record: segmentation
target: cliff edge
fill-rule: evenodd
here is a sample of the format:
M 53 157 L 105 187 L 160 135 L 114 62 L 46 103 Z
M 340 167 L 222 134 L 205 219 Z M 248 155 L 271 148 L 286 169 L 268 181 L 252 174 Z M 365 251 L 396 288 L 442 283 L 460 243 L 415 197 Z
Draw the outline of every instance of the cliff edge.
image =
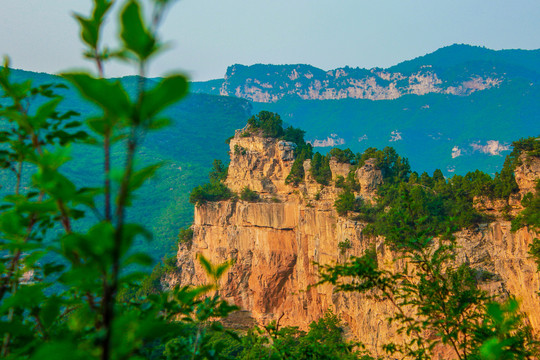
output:
M 193 226 L 194 236 L 192 242 L 180 244 L 177 255 L 178 273 L 167 280 L 169 284 L 200 284 L 206 281 L 205 275 L 195 259 L 196 254 L 202 254 L 216 264 L 234 258 L 234 264 L 220 282 L 220 295 L 239 306 L 246 316 L 263 325 L 278 318 L 281 325 L 292 325 L 306 328 L 313 321 L 319 319 L 329 308 L 339 314 L 347 325 L 349 333 L 374 350 L 388 338 L 397 336 L 395 328 L 385 320 L 394 310 L 389 302 L 354 293 L 336 293 L 331 285 L 313 286 L 319 280 L 316 264 L 342 263 L 352 255 L 360 256 L 369 248 L 375 247 L 379 263 L 387 267 L 396 266 L 395 255 L 386 245 L 382 237 L 367 236 L 362 232 L 367 224 L 338 215 L 333 204 L 343 190 L 333 185 L 323 187 L 310 175 L 311 160 L 303 162 L 304 180 L 295 187 L 286 182 L 295 158 L 294 143 L 267 137 L 241 129 L 230 141 L 231 160 L 225 184 L 236 193 L 248 188 L 258 193 L 259 201 L 250 202 L 237 199 L 204 203 L 196 206 Z M 511 222 L 498 218 L 493 222 L 484 224 L 473 230 L 462 230 L 456 234 L 459 251 L 458 261 L 467 262 L 475 268 L 493 274 L 481 285 L 493 293 L 505 296 L 511 293 L 521 301 L 521 307 L 534 331 L 540 331 L 539 295 L 540 281 L 536 264 L 527 254 L 529 246 L 537 234 L 525 227 L 515 232 L 510 232 Z M 383 182 L 383 174 L 374 161 L 369 160 L 353 173 L 361 188 L 353 193 L 367 201 L 376 201 L 377 187 Z M 514 172 L 521 193 L 534 191 L 533 185 L 540 176 L 540 158 L 525 160 Z M 332 180 L 349 175 L 351 165 L 331 159 L 330 166 Z M 520 205 L 518 200 L 510 203 L 518 212 Z

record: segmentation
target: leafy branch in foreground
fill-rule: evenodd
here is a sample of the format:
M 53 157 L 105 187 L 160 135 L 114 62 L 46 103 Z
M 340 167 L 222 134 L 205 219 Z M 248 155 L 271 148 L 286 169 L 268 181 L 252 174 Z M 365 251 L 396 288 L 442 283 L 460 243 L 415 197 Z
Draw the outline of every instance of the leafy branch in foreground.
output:
M 149 254 L 133 252 L 132 245 L 136 239 L 152 237 L 143 225 L 126 222 L 127 214 L 134 192 L 159 169 L 159 163 L 143 167 L 137 166 L 137 151 L 146 133 L 160 128 L 168 122 L 160 118 L 161 112 L 187 94 L 187 79 L 181 74 L 168 75 L 151 87 L 146 84 L 145 75 L 150 62 L 163 46 L 156 31 L 171 0 L 153 0 L 152 20 L 146 23 L 140 1 L 128 0 L 121 4 L 119 21 L 121 48 L 112 52 L 101 45 L 103 23 L 112 9 L 113 1 L 94 0 L 91 16 L 74 15 L 81 28 L 81 37 L 86 47 L 85 56 L 96 63 L 98 76 L 82 72 L 62 74 L 86 99 L 96 106 L 96 114 L 83 122 L 71 120 L 76 111 L 58 111 L 62 99 L 54 90 L 65 85 L 44 85 L 34 88 L 29 80 L 21 83 L 11 82 L 8 61 L 0 71 L 0 83 L 3 99 L 0 108 L 0 118 L 2 123 L 0 161 L 5 176 L 14 178 L 14 186 L 2 200 L 0 218 L 2 256 L 0 260 L 0 335 L 2 339 L 1 357 L 16 359 L 125 359 L 153 357 L 152 341 L 166 343 L 184 335 L 185 322 L 199 323 L 228 314 L 233 309 L 216 295 L 208 296 L 213 286 L 182 287 L 120 301 L 119 290 L 140 284 L 147 275 L 145 268 L 153 262 Z M 81 141 L 103 144 L 103 186 L 92 189 L 79 187 L 61 171 L 70 164 L 70 144 Z M 105 62 L 114 59 L 126 60 L 138 69 L 139 80 L 135 96 L 130 97 L 121 82 L 104 79 Z M 123 165 L 113 164 L 110 155 L 114 143 L 117 148 L 124 148 Z M 92 217 L 96 219 L 86 231 L 75 225 L 78 219 Z M 188 349 L 195 359 L 202 346 L 202 341 L 194 341 Z

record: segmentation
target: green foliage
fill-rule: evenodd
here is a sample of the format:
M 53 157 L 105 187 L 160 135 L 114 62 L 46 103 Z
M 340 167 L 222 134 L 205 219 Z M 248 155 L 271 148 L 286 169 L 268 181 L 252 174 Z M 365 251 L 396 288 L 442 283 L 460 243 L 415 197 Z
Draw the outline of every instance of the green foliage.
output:
M 339 215 L 342 216 L 346 215 L 350 211 L 355 211 L 357 202 L 355 195 L 350 190 L 346 190 L 339 194 L 334 204 L 334 206 Z
M 304 138 L 305 132 L 305 131 L 298 128 L 295 128 L 291 126 L 288 127 L 283 130 L 283 135 L 281 138 L 286 141 L 295 143 L 298 145 L 296 146 L 301 146 L 306 145 Z
M 304 161 L 312 158 L 313 154 L 312 148 L 311 144 L 306 144 L 300 145 L 295 149 L 295 161 L 294 161 L 289 174 L 286 179 L 286 184 L 292 184 L 296 186 L 304 180 L 305 173 L 304 166 Z
M 0 107 L 2 158 L 1 165 L 16 178 L 13 191 L 3 198 L 0 216 L 0 242 L 3 253 L 0 263 L 0 315 L 1 357 L 9 359 L 29 358 L 44 359 L 122 359 L 152 357 L 148 344 L 155 342 L 166 344 L 182 336 L 188 321 L 196 329 L 183 351 L 193 356 L 206 347 L 200 336 L 208 319 L 225 316 L 234 309 L 210 291 L 216 288 L 217 280 L 229 265 L 213 265 L 206 262 L 213 283 L 197 287 L 178 287 L 161 293 L 159 283 L 163 275 L 175 267 L 175 258 L 168 258 L 147 277 L 147 268 L 153 261 L 149 254 L 133 250 L 134 241 L 150 240 L 153 236 L 143 225 L 127 222 L 133 192 L 153 177 L 161 164 L 137 165 L 139 146 L 144 136 L 167 123 L 155 117 L 187 94 L 187 81 L 181 74 L 164 77 L 152 87 L 146 86 L 145 69 L 162 45 L 157 39 L 157 28 L 169 1 L 161 0 L 153 3 L 151 24 L 144 19 L 139 1 L 126 0 L 120 10 L 120 34 L 123 46 L 113 55 L 100 45 L 102 25 L 111 8 L 112 1 L 95 0 L 91 17 L 76 15 L 86 49 L 86 56 L 93 60 L 98 70 L 98 77 L 82 73 L 70 73 L 64 75 L 80 92 L 81 96 L 97 105 L 100 112 L 87 119 L 86 126 L 70 119 L 76 112 L 59 110 L 62 98 L 54 93 L 64 85 L 42 85 L 34 88 L 30 82 L 12 81 L 7 61 L 0 72 L 0 83 L 3 98 Z M 61 171 L 71 164 L 70 145 L 82 140 L 101 146 L 104 172 L 97 188 L 80 187 Z M 103 62 L 120 57 L 140 70 L 135 96 L 129 96 L 122 82 L 103 80 Z M 111 146 L 118 138 L 123 140 L 118 146 L 124 149 L 119 160 L 111 156 Z M 82 218 L 88 226 L 76 226 Z M 56 253 L 56 259 L 45 255 Z
M 329 185 L 332 175 L 331 170 L 329 164 L 329 157 L 324 156 L 317 152 L 313 156 L 311 163 L 311 174 L 318 183 L 322 185 Z
M 220 160 L 214 160 L 212 169 L 209 174 L 210 182 L 196 187 L 190 192 L 189 203 L 199 206 L 207 202 L 211 202 L 227 200 L 232 198 L 236 195 L 222 182 L 227 178 L 228 167 L 225 167 Z
M 409 245 L 398 248 L 400 259 L 406 260 L 407 266 L 397 273 L 379 269 L 375 249 L 370 249 L 361 257 L 352 257 L 346 264 L 321 266 L 321 283 L 331 283 L 339 291 L 368 293 L 376 298 L 389 300 L 394 307 L 394 312 L 388 320 L 397 325 L 397 332 L 402 335 L 404 340 L 398 343 L 392 341 L 382 345 L 382 349 L 391 357 L 400 357 L 420 359 L 429 359 L 434 356 L 433 349 L 441 344 L 449 346 L 457 358 L 498 358 L 499 353 L 523 359 L 535 353 L 535 343 L 517 310 L 517 302 L 511 299 L 504 303 L 498 303 L 478 287 L 475 271 L 466 264 L 455 265 L 455 245 L 448 241 L 440 241 L 434 246 L 429 246 L 431 239 L 425 236 L 418 238 L 405 237 L 400 241 Z M 421 336 L 426 332 L 435 335 L 428 337 Z M 421 223 L 420 219 L 415 219 L 415 223 Z
M 259 200 L 259 195 L 254 191 L 250 189 L 246 186 L 247 187 L 244 187 L 240 194 L 240 199 L 244 201 L 253 202 L 255 202 Z
M 360 185 L 357 180 L 355 176 L 355 172 L 354 171 L 350 171 L 345 179 L 342 175 L 337 175 L 335 182 L 335 187 L 350 191 L 360 191 Z
M 242 360 L 259 359 L 269 360 L 274 359 L 289 359 L 306 360 L 310 359 L 325 360 L 336 359 L 334 360 L 358 359 L 364 354 L 360 351 L 361 344 L 345 341 L 339 317 L 329 311 L 317 321 L 310 324 L 308 333 L 301 331 L 294 327 L 287 327 L 281 328 L 274 322 L 265 327 L 264 330 L 257 328 L 251 330 L 242 339 L 242 350 L 237 358 Z
M 191 227 L 181 228 L 178 235 L 178 241 L 181 243 L 190 243 L 192 240 L 194 235 L 194 231 L 193 230 Z
M 213 167 L 210 173 L 209 172 L 209 177 L 211 182 L 223 181 L 226 180 L 228 171 L 228 167 L 223 164 L 221 160 L 215 159 L 213 163 Z
M 283 122 L 279 115 L 271 112 L 266 111 L 262 111 L 248 119 L 248 124 L 251 128 L 256 129 L 260 129 L 265 137 L 279 138 L 284 135 L 283 125 L 282 127 Z
M 521 202 L 524 207 L 523 211 L 514 219 L 512 221 L 512 231 L 515 231 L 524 226 L 529 226 L 531 229 L 536 230 L 540 229 L 540 180 L 537 180 L 536 189 L 535 194 L 531 193 L 526 194 L 523 198 Z
M 238 156 L 239 155 L 245 155 L 246 153 L 246 149 L 236 144 L 234 148 L 234 154 Z
M 209 201 L 211 202 L 227 200 L 232 198 L 234 194 L 231 191 L 226 185 L 221 182 L 213 182 L 201 185 L 194 188 L 191 193 L 189 199 L 190 203 L 198 206 L 205 203 Z
M 352 244 L 350 240 L 349 239 L 345 239 L 347 240 L 341 241 L 338 244 L 338 249 L 339 249 L 341 254 L 344 254 L 346 251 L 347 250 L 352 248 Z
M 394 148 L 390 147 L 386 147 L 382 150 L 378 150 L 375 148 L 368 148 L 363 153 L 356 156 L 357 167 L 362 167 L 367 159 L 375 159 L 375 166 L 381 169 L 385 182 L 392 182 L 407 181 L 411 171 L 408 160 L 398 155 Z
M 337 162 L 342 163 L 347 163 L 349 164 L 354 160 L 355 156 L 353 152 L 349 149 L 348 148 L 344 150 L 337 148 L 333 148 L 329 151 L 328 155 L 329 157 L 334 158 Z
M 494 189 L 498 180 L 478 171 L 446 180 L 438 169 L 431 178 L 427 173 L 404 175 L 409 173 L 408 166 L 390 151 L 382 152 L 369 148 L 366 155 L 358 159 L 359 166 L 369 158 L 375 158 L 377 164 L 385 169 L 385 182 L 378 190 L 379 199 L 375 206 L 360 204 L 355 208 L 353 193 L 345 187 L 345 179 L 338 179 L 345 189 L 336 202 L 336 208 L 342 216 L 349 211 L 358 211 L 356 219 L 369 222 L 364 232 L 385 236 L 386 245 L 398 253 L 398 257 L 408 264 L 398 273 L 379 269 L 375 250 L 371 249 L 361 257 L 353 257 L 345 264 L 320 266 L 321 283 L 329 283 L 335 286 L 337 291 L 369 292 L 371 296 L 389 300 L 396 310 L 389 320 L 398 325 L 398 333 L 402 334 L 405 340 L 399 343 L 391 342 L 382 347 L 390 357 L 404 357 L 420 359 L 433 358 L 433 349 L 441 343 L 453 349 L 455 356 L 461 359 L 468 358 L 496 359 L 505 358 L 526 358 L 535 354 L 537 345 L 518 310 L 516 301 L 512 298 L 503 303 L 497 302 L 478 287 L 479 274 L 467 264 L 456 265 L 455 258 L 457 249 L 453 241 L 452 232 L 460 228 L 472 226 L 487 220 L 472 207 L 474 197 Z M 538 212 L 534 196 L 528 195 L 522 200 L 526 209 L 516 221 L 535 224 Z M 540 262 L 539 243 L 536 238 L 531 247 L 530 254 Z M 426 332 L 438 335 L 426 338 L 420 335 Z

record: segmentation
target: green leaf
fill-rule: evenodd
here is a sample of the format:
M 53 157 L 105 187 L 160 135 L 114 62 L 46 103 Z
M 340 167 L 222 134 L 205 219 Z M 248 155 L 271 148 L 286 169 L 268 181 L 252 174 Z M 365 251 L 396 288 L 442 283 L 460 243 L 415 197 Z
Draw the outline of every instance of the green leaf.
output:
M 150 266 L 154 263 L 154 259 L 150 256 L 148 254 L 139 252 L 131 255 L 125 260 L 124 265 L 125 266 L 132 264 L 136 264 L 146 266 Z
M 163 79 L 151 90 L 146 93 L 141 108 L 141 119 L 149 119 L 157 115 L 167 107 L 182 99 L 187 94 L 188 88 L 188 82 L 184 75 L 176 74 L 167 77 Z
M 48 298 L 45 302 L 41 307 L 40 316 L 42 323 L 45 328 L 49 328 L 59 316 L 61 305 L 62 304 L 61 299 L 56 296 L 51 296 L 53 297 Z
M 48 213 L 55 212 L 57 209 L 55 201 L 52 199 L 48 199 L 40 202 L 32 202 L 28 201 L 23 203 L 18 206 L 18 210 L 23 212 L 34 213 Z
M 17 291 L 17 292 L 5 300 L 0 308 L 3 311 L 12 307 L 21 308 L 30 308 L 39 307 L 42 300 L 44 298 L 43 289 L 49 285 L 46 284 L 35 284 L 31 285 L 21 286 Z
M 199 262 L 204 269 L 207 274 L 209 275 L 213 275 L 213 273 L 214 273 L 212 264 L 201 254 L 198 254 L 197 259 L 198 257 Z
M 80 93 L 86 98 L 101 107 L 106 115 L 114 118 L 113 120 L 129 116 L 131 112 L 131 104 L 128 96 L 123 87 L 119 81 L 112 81 L 105 79 L 95 78 L 88 74 L 82 73 L 67 73 L 61 75 L 66 79 L 76 86 Z
M 79 23 L 81 27 L 81 37 L 83 41 L 93 49 L 97 49 L 100 35 L 100 29 L 103 22 L 103 19 L 106 13 L 109 9 L 112 4 L 112 1 L 102 0 L 98 0 L 94 2 L 95 7 L 91 18 L 86 18 L 78 14 L 73 15 Z
M 112 123 L 107 118 L 103 118 L 99 117 L 101 118 L 91 118 L 87 119 L 86 123 L 90 128 L 91 129 L 98 134 L 103 135 L 104 135 L 109 132 L 110 132 Z
M 73 342 L 67 341 L 57 341 L 55 342 L 45 342 L 35 351 L 30 359 L 35 360 L 68 360 L 89 359 L 92 357 L 84 351 L 78 349 Z
M 130 180 L 130 190 L 133 191 L 137 189 L 142 186 L 147 179 L 151 178 L 160 167 L 162 167 L 163 163 L 158 163 L 146 167 L 135 172 L 133 174 Z
M 26 336 L 30 334 L 33 330 L 27 325 L 25 325 L 19 322 L 0 321 L 0 336 L 4 337 L 3 336 L 3 334 L 8 333 L 12 336 L 26 335 Z
M 146 60 L 156 49 L 156 41 L 152 34 L 148 31 L 143 22 L 140 6 L 138 1 L 132 0 L 127 3 L 121 14 L 121 33 L 120 35 L 126 48 L 130 50 L 138 56 L 142 60 Z
M 171 125 L 171 120 L 168 118 L 156 118 L 158 119 L 154 119 L 149 123 L 148 128 L 150 130 L 158 130 L 162 129 Z
M 99 27 L 90 19 L 85 18 L 81 15 L 75 14 L 74 17 L 78 21 L 81 28 L 81 37 L 84 42 L 93 49 L 97 47 L 98 40 L 99 34 Z
M 0 230 L 8 235 L 20 235 L 24 234 L 26 227 L 23 223 L 20 215 L 14 211 L 3 212 L 0 216 Z
M 55 112 L 57 107 L 63 99 L 58 97 L 40 106 L 36 112 L 35 116 L 34 116 L 29 119 L 32 124 L 34 129 L 43 128 L 48 118 L 50 118 Z
M 42 169 L 32 177 L 33 182 L 36 186 L 52 196 L 55 200 L 70 201 L 76 196 L 76 186 L 66 177 L 55 170 L 48 169 Z

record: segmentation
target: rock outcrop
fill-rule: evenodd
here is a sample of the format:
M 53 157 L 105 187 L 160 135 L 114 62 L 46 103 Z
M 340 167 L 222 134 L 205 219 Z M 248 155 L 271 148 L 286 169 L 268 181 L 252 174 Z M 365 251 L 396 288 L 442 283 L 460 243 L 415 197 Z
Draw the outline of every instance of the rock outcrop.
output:
M 392 267 L 396 256 L 384 245 L 384 239 L 365 236 L 362 231 L 366 224 L 338 216 L 334 208 L 334 202 L 341 190 L 332 186 L 322 187 L 311 179 L 308 170 L 311 162 L 305 161 L 306 179 L 297 188 L 284 184 L 294 160 L 292 144 L 258 136 L 239 130 L 230 142 L 231 160 L 226 184 L 235 192 L 247 187 L 260 193 L 261 201 L 252 203 L 238 200 L 207 203 L 195 208 L 193 243 L 180 245 L 178 252 L 179 276 L 169 279 L 170 283 L 196 284 L 206 282 L 205 275 L 195 259 L 196 254 L 201 253 L 216 264 L 231 259 L 236 261 L 219 285 L 221 295 L 249 313 L 256 322 L 264 324 L 281 318 L 280 325 L 295 325 L 305 329 L 309 323 L 321 317 L 330 308 L 339 314 L 347 325 L 350 333 L 375 351 L 385 340 L 397 336 L 396 329 L 385 320 L 393 311 L 390 303 L 357 294 L 334 292 L 332 285 L 312 286 L 319 280 L 316 263 L 327 264 L 344 262 L 350 255 L 361 255 L 368 248 L 375 247 L 380 265 Z M 519 299 L 531 325 L 535 331 L 540 331 L 540 298 L 537 293 L 540 288 L 540 279 L 534 262 L 527 254 L 529 245 L 537 234 L 524 228 L 512 234 L 509 221 L 498 220 L 474 230 L 462 231 L 456 234 L 461 251 L 458 260 L 495 275 L 486 285 L 492 291 L 499 294 L 512 294 Z M 354 172 L 362 188 L 356 195 L 371 201 L 375 199 L 377 187 L 382 183 L 382 174 L 373 161 L 368 161 Z M 539 161 L 535 158 L 534 162 L 526 161 L 517 170 L 516 177 L 524 192 L 540 175 Z M 350 166 L 333 161 L 331 165 L 332 177 L 348 175 Z M 339 247 L 343 242 L 350 242 L 350 248 Z
M 479 91 L 499 86 L 505 79 L 503 73 L 485 72 L 475 73 L 458 80 L 444 78 L 444 71 L 442 76 L 429 65 L 423 66 L 410 73 L 379 69 L 342 68 L 326 71 L 307 65 L 292 65 L 274 66 L 268 65 L 265 70 L 258 69 L 266 65 L 256 65 L 249 67 L 241 65 L 233 65 L 228 69 L 220 89 L 220 95 L 238 97 L 257 102 L 269 103 L 277 101 L 287 96 L 295 95 L 304 100 L 356 99 L 387 100 L 396 99 L 407 94 L 424 95 L 430 93 L 440 93 L 464 96 Z

